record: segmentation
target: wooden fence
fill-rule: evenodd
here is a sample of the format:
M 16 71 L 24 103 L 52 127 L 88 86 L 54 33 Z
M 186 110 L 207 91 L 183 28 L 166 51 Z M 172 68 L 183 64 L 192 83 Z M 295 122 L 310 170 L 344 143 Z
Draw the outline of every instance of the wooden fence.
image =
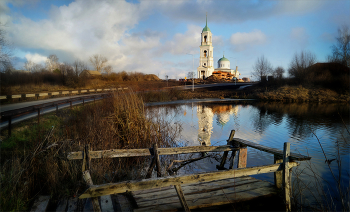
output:
M 107 195 L 127 192 L 128 191 L 138 191 L 147 189 L 158 188 L 169 186 L 173 186 L 177 193 L 182 206 L 185 211 L 189 211 L 186 201 L 182 192 L 181 185 L 212 181 L 244 176 L 260 174 L 273 172 L 275 184 L 277 188 L 282 188 L 284 193 L 284 198 L 287 212 L 291 210 L 290 193 L 291 195 L 291 186 L 290 169 L 299 165 L 296 161 L 310 160 L 312 158 L 295 153 L 290 153 L 290 143 L 284 143 L 283 151 L 277 149 L 271 148 L 238 138 L 233 138 L 236 131 L 232 130 L 226 145 L 220 146 L 197 146 L 169 148 L 158 148 L 156 144 L 151 149 L 119 149 L 96 151 L 92 151 L 87 144 L 83 151 L 69 153 L 67 157 L 70 160 L 83 159 L 83 177 L 89 188 L 78 198 L 92 198 L 93 206 L 95 211 L 100 211 L 100 208 L 97 197 Z M 99 185 L 93 185 L 90 174 L 90 164 L 92 158 L 138 157 L 140 156 L 153 156 L 150 166 L 147 173 L 146 178 L 150 178 L 153 169 L 156 168 L 158 178 L 154 179 L 148 179 L 128 181 L 116 183 L 111 183 Z M 161 177 L 159 155 L 167 155 L 212 152 L 223 152 L 224 152 L 221 162 L 217 167 L 218 171 L 178 176 Z M 247 147 L 254 148 L 274 155 L 274 164 L 247 168 Z M 233 156 L 230 158 L 229 169 L 224 168 L 229 151 Z M 238 159 L 237 169 L 233 169 L 234 159 L 237 153 Z

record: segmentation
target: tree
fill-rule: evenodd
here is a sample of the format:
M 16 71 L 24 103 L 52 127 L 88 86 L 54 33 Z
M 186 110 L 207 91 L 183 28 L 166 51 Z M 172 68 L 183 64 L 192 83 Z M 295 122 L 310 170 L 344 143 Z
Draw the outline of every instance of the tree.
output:
M 53 55 L 49 55 L 49 56 L 46 61 L 46 66 L 47 70 L 52 72 L 57 69 L 59 69 L 58 57 L 54 54 Z
M 190 79 L 191 79 L 195 77 L 195 72 L 188 72 L 187 76 L 189 80 Z
M 278 66 L 278 67 L 274 69 L 273 74 L 274 78 L 277 79 L 282 79 L 283 77 L 283 73 L 284 75 L 285 71 L 283 67 Z
M 76 76 L 79 76 L 82 71 L 87 70 L 87 66 L 86 65 L 83 61 L 79 60 L 75 60 L 72 67 L 73 67 L 74 72 Z
M 12 56 L 12 48 L 10 44 L 6 39 L 6 31 L 1 27 L 5 27 L 4 26 L 0 21 L 0 72 L 5 71 L 11 68 L 12 66 L 12 60 L 11 62 Z
M 35 64 L 35 63 L 30 60 L 27 60 L 24 65 L 24 68 L 26 71 L 33 72 Z
M 350 67 L 350 31 L 348 26 L 344 25 L 340 28 L 338 28 L 338 35 L 336 38 L 337 43 L 332 46 L 332 49 L 333 55 L 327 59 L 331 62 L 337 62 L 349 67 Z
M 298 54 L 299 53 L 295 53 L 294 57 L 293 57 L 288 70 L 290 76 L 296 78 L 296 79 L 301 81 L 305 80 L 305 78 L 307 74 L 307 68 L 312 65 L 315 64 L 316 60 L 316 56 L 312 52 L 306 51 L 302 51 Z
M 113 70 L 112 66 L 109 65 L 104 68 L 104 72 L 108 74 L 106 75 L 109 76 L 109 75 Z
M 260 80 L 262 76 L 268 76 L 266 75 L 271 74 L 273 69 L 271 63 L 262 55 L 261 57 L 257 59 L 253 67 L 253 71 L 252 74 L 256 79 Z
M 102 72 L 104 67 L 107 65 L 108 59 L 105 57 L 99 54 L 94 54 L 96 55 L 91 56 L 89 60 L 91 64 L 94 68 L 97 71 L 101 73 Z

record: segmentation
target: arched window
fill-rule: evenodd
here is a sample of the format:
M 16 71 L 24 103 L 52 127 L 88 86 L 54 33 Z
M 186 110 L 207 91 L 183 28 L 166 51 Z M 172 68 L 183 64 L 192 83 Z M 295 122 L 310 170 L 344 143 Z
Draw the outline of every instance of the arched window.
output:
M 204 36 L 204 42 L 207 42 L 207 36 Z
M 204 63 L 204 66 L 206 66 L 206 63 Z
M 207 51 L 205 49 L 204 53 L 204 57 L 207 57 Z

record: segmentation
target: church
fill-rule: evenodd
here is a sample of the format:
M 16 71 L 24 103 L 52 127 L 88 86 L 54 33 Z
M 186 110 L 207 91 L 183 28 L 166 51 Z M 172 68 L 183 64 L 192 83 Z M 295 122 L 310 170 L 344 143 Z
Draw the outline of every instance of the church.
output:
M 236 66 L 236 70 L 234 70 L 230 69 L 230 62 L 223 54 L 223 57 L 218 60 L 218 68 L 214 69 L 213 48 L 214 48 L 212 44 L 212 34 L 207 24 L 207 17 L 206 19 L 206 24 L 202 31 L 201 35 L 200 56 L 199 62 L 199 66 L 197 69 L 197 74 L 198 78 L 205 79 L 214 74 L 223 72 L 230 73 L 234 78 L 235 76 L 238 80 L 240 74 L 238 71 L 238 66 Z

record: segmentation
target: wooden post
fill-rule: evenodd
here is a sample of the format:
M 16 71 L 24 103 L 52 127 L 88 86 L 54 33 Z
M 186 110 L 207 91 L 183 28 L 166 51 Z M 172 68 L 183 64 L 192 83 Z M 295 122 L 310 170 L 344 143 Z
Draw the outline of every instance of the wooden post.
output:
M 56 106 L 56 115 L 58 115 L 58 104 L 54 105 Z
M 285 142 L 284 144 L 283 155 L 283 163 L 284 167 L 283 172 L 283 176 L 282 181 L 283 179 L 284 195 L 285 199 L 286 211 L 291 211 L 291 201 L 290 197 L 291 193 L 290 185 L 291 185 L 290 179 L 290 175 L 289 170 L 290 169 L 289 164 L 290 148 L 290 144 L 289 142 Z
M 237 150 L 233 150 L 231 154 L 230 162 L 229 169 L 233 169 L 234 161 L 236 154 Z
M 38 108 L 38 125 L 40 122 L 40 108 Z
M 85 145 L 83 153 L 84 155 L 82 171 L 83 171 L 83 178 L 86 183 L 90 188 L 93 184 L 90 173 L 90 166 L 91 158 L 89 154 L 90 148 L 90 146 L 89 145 Z M 91 197 L 93 208 L 93 210 L 96 212 L 96 211 L 100 212 L 101 211 L 98 199 L 97 197 L 93 197 L 92 199 Z
M 155 159 L 155 158 L 153 155 L 152 161 L 148 170 L 145 178 L 147 179 L 151 177 L 152 173 L 153 170 L 156 164 Z
M 182 189 L 180 185 L 174 185 L 174 187 L 176 191 L 179 198 L 181 204 L 184 210 L 184 211 L 189 212 L 190 212 L 190 210 L 184 196 Z
M 12 116 L 9 116 L 8 125 L 8 136 L 11 136 L 12 130 Z
M 239 152 L 238 160 L 238 164 L 237 167 L 240 168 L 246 168 L 247 162 L 247 146 L 241 146 Z
M 157 177 L 161 177 L 161 170 L 159 156 L 158 152 L 158 148 L 157 143 L 155 143 L 153 148 L 155 160 L 156 160 L 156 161 Z
M 282 176 L 283 172 L 282 174 L 283 171 L 276 171 L 278 172 L 274 172 L 274 181 L 277 188 L 281 189 L 282 187 Z M 279 163 L 283 163 L 283 159 L 280 157 L 276 155 L 274 155 L 274 162 L 275 164 Z
M 229 151 L 225 151 L 223 155 L 222 161 L 221 161 L 220 165 L 218 165 L 215 167 L 219 170 L 221 170 L 225 169 L 224 166 L 227 158 L 228 152 Z M 231 144 L 231 142 L 235 134 L 235 130 L 231 130 L 231 132 L 229 138 L 227 142 L 229 144 Z M 232 153 L 233 155 L 233 152 Z

